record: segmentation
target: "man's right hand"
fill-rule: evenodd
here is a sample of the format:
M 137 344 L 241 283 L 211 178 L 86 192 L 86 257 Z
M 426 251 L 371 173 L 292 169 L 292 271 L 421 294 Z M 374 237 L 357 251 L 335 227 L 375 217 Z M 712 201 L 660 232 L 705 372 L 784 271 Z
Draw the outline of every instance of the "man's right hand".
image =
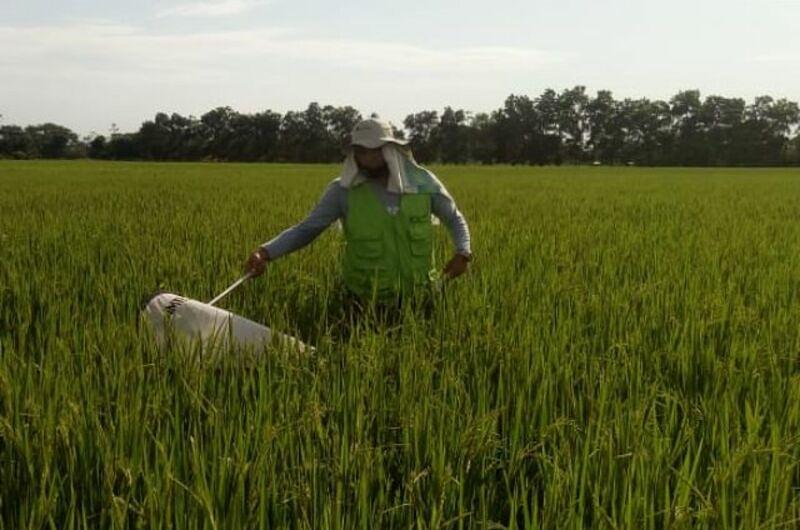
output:
M 259 247 L 251 254 L 245 264 L 245 271 L 249 273 L 253 277 L 257 277 L 264 273 L 267 264 L 270 258 L 266 250 Z

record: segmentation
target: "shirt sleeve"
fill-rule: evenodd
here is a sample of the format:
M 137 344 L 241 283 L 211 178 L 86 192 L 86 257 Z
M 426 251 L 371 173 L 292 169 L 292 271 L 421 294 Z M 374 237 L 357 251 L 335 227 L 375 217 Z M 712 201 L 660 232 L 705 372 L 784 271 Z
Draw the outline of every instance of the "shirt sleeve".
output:
M 262 245 L 272 260 L 291 253 L 309 244 L 329 226 L 344 215 L 342 197 L 343 189 L 339 184 L 337 179 L 330 183 L 317 204 L 303 221 L 287 229 L 269 241 Z
M 466 220 L 463 215 L 458 209 L 453 199 L 448 195 L 444 193 L 437 193 L 432 196 L 432 212 L 438 218 L 447 226 L 458 253 L 471 253 L 471 246 L 469 229 Z

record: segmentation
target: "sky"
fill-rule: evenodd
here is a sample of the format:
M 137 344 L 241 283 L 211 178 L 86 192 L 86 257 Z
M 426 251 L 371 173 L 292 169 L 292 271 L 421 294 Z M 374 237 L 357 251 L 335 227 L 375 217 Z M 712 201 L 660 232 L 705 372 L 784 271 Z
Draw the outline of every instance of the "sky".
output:
M 53 121 L 83 134 L 107 134 L 113 123 L 121 132 L 133 131 L 159 111 L 198 116 L 218 106 L 229 106 L 241 112 L 304 110 L 311 101 L 338 106 L 352 105 L 366 115 L 374 112 L 398 125 L 411 111 L 440 110 L 446 105 L 474 112 L 497 110 L 509 94 L 539 95 L 545 88 L 561 89 L 584 84 L 590 94 L 606 88 L 616 96 L 667 99 L 683 88 L 749 100 L 763 93 L 800 102 L 800 0 L 593 0 L 406 0 L 402 2 L 291 0 L 141 0 L 0 0 L 0 124 L 27 125 Z

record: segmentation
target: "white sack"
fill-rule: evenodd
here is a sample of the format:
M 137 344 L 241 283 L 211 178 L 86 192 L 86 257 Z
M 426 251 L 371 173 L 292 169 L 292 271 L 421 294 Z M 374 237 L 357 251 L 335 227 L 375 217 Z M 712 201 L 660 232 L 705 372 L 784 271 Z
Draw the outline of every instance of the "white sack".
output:
M 172 333 L 192 341 L 200 339 L 204 350 L 210 346 L 224 348 L 233 345 L 251 348 L 258 351 L 273 343 L 303 353 L 310 349 L 302 342 L 287 335 L 275 332 L 267 327 L 219 308 L 194 300 L 168 293 L 161 293 L 150 299 L 143 312 L 151 322 L 158 342 L 162 347 L 166 344 L 168 334 Z

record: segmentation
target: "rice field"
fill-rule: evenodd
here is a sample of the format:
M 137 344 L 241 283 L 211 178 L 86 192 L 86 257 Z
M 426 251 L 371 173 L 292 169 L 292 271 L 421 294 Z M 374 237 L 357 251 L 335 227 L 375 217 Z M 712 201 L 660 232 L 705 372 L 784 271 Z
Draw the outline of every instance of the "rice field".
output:
M 434 166 L 470 222 L 475 260 L 469 273 L 435 295 L 430 312 L 407 307 L 395 322 L 343 322 L 339 259 L 343 236 L 333 227 L 308 248 L 271 264 L 264 276 L 243 286 L 222 303 L 225 308 L 315 345 L 313 357 L 271 350 L 198 359 L 183 349 L 161 351 L 137 315 L 142 298 L 158 288 L 206 301 L 237 279 L 248 252 L 305 215 L 337 172 L 338 166 L 60 162 L 0 162 L 0 528 L 361 528 L 513 529 L 532 528 L 795 528 L 800 526 L 800 170 Z M 437 232 L 438 266 L 450 255 L 446 231 Z

